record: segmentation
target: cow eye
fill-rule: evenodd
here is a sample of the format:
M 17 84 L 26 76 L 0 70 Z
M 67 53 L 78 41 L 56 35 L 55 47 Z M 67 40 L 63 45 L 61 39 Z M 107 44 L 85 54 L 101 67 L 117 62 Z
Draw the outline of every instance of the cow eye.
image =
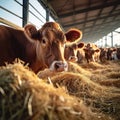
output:
M 47 44 L 47 39 L 45 38 L 43 38 L 41 42 L 41 44 L 45 47 Z
M 44 44 L 45 45 L 47 41 L 45 40 L 47 39 L 42 39 L 42 44 Z

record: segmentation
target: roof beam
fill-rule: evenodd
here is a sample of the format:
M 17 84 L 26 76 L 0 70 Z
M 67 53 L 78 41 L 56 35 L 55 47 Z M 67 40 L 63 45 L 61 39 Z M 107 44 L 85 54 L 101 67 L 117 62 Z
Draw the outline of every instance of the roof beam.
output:
M 103 31 L 100 27 L 99 31 L 94 30 L 90 32 L 93 33 L 100 33 L 98 34 L 102 33 L 106 33 L 107 31 L 111 31 L 110 32 L 120 27 L 120 25 L 118 25 L 118 24 L 120 20 L 120 19 L 116 21 L 115 22 L 114 27 L 110 26 L 106 27 L 105 25 L 107 25 L 108 24 L 109 26 L 109 22 L 105 24 L 104 23 L 104 30 L 106 31 Z M 86 34 L 90 35 L 90 34 L 89 30 L 88 32 L 85 32 L 84 35 Z M 87 27 L 86 29 L 90 28 L 91 27 Z
M 88 16 L 88 12 L 86 12 L 85 17 L 85 22 L 86 20 L 87 22 Z M 91 0 L 89 0 L 88 2 L 88 6 L 89 8 L 91 4 Z M 85 28 L 86 24 L 86 21 L 85 23 L 83 24 L 83 28 Z M 84 33 L 84 29 L 83 30 Z
M 114 6 L 113 6 L 112 10 L 108 13 L 109 15 L 109 17 L 116 8 L 118 6 L 116 5 Z M 104 19 L 103 22 L 104 22 L 108 19 Z
M 99 25 L 99 27 L 105 25 L 103 26 L 108 25 L 111 23 L 112 23 L 112 21 L 108 21 L 110 22 L 107 22 L 95 25 L 94 27 L 98 27 Z M 119 23 L 120 19 L 117 20 L 113 22 L 116 23 L 114 24 Z M 89 29 L 93 27 L 94 26 L 88 26 L 90 27 L 85 27 L 85 29 Z M 91 29 L 90 31 L 92 32 Z M 118 27 L 119 27 L 119 26 L 118 25 Z M 101 28 L 100 27 L 100 29 L 101 29 Z M 94 32 L 94 29 L 93 30 Z M 99 32 L 99 31 L 98 30 L 98 32 Z
M 49 11 L 49 13 L 56 21 L 58 18 L 58 17 L 56 13 L 52 7 L 48 2 L 47 0 L 38 0 L 38 1 L 40 4 L 41 5 L 46 9 L 50 10 Z
M 103 9 L 104 8 L 100 9 L 98 14 L 97 17 L 98 19 L 100 17 L 103 10 Z M 95 25 L 97 21 L 96 19 L 93 24 L 93 27 L 91 29 L 92 32 L 92 30 Z M 103 4 L 107 4 L 105 3 L 109 0 L 104 0 L 102 4 L 105 5 Z
M 106 32 L 101 32 L 103 31 L 99 32 L 96 32 L 96 34 L 84 34 L 83 36 L 83 40 L 86 40 L 86 43 L 88 41 L 92 41 L 90 40 L 94 41 L 99 39 L 103 37 L 104 36 L 105 36 L 116 29 L 116 27 L 114 27 L 114 28 L 110 30 L 111 29 L 106 29 Z M 117 25 L 116 24 L 116 26 L 117 26 Z
M 120 31 L 115 31 L 117 30 L 113 31 L 114 32 L 119 33 L 120 35 Z
M 106 16 L 93 19 L 87 20 L 88 21 L 83 21 L 79 22 L 66 25 L 63 25 L 63 27 L 69 27 L 82 24 L 86 22 L 90 22 L 102 19 L 105 19 L 106 18 L 115 16 L 120 15 L 120 12 L 110 15 Z
M 99 9 L 103 9 L 103 8 L 112 6 L 120 4 L 120 0 L 119 0 L 112 2 L 104 4 L 105 5 L 102 4 L 97 6 L 91 7 L 85 9 L 77 10 L 76 9 L 75 14 L 85 13 L 86 12 L 95 10 Z M 65 14 L 59 15 L 58 16 L 59 18 L 63 18 L 68 17 L 74 14 L 72 13 L 74 12 L 70 12 Z

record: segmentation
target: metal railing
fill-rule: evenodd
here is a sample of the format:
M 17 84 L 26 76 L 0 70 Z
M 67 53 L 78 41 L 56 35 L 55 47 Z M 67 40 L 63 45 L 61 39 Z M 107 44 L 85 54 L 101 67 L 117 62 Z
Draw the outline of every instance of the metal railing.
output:
M 29 9 L 28 8 L 28 13 L 26 14 L 32 14 L 35 18 L 36 19 L 42 23 L 45 23 L 46 21 L 46 15 L 45 17 L 36 9 L 34 5 L 33 6 L 30 2 L 28 3 L 30 7 L 31 7 L 35 10 L 38 15 L 37 16 L 34 12 Z M 23 24 L 24 19 L 23 18 L 23 14 L 21 11 L 22 15 L 21 16 L 10 10 L 3 6 L 0 6 L 0 10 L 1 9 L 9 14 L 14 16 L 20 19 L 21 20 L 23 21 L 21 21 Z M 0 15 L 0 22 L 6 24 L 10 26 L 14 27 L 18 26 L 16 27 L 20 27 L 20 26 L 14 24 L 14 21 L 12 21 L 8 19 L 4 18 L 6 17 L 1 17 Z M 15 2 L 22 7 L 23 10 L 23 3 L 22 5 L 19 1 L 15 0 L 13 1 Z M 23 25 L 21 25 L 22 28 Z M 38 4 L 40 4 L 39 2 Z

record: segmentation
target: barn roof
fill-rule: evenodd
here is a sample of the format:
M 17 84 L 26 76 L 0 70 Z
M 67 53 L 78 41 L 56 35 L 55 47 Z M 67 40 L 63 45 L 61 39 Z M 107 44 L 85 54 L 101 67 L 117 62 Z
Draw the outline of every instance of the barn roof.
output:
M 85 42 L 94 42 L 99 39 L 111 32 L 117 28 L 120 27 L 120 0 L 39 0 L 37 1 L 42 1 L 42 4 L 46 5 L 51 11 L 51 15 L 59 22 L 66 32 L 69 28 L 77 28 L 83 31 L 83 37 L 82 41 Z

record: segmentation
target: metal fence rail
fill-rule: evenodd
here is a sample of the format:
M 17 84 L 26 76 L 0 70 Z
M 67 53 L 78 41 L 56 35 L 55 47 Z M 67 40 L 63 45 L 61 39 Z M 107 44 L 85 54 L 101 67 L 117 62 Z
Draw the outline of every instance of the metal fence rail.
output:
M 21 29 L 22 31 L 23 28 L 9 21 L 5 19 L 0 17 L 0 23 L 2 23 L 6 25 L 10 26 L 17 29 Z
M 19 26 L 22 27 L 29 22 L 31 23 L 31 21 L 29 21 L 29 16 L 28 18 L 29 14 L 32 14 L 38 22 L 39 20 L 41 24 L 42 23 L 45 23 L 46 21 L 46 15 L 44 16 L 40 13 L 38 9 L 36 9 L 36 7 L 32 4 L 28 1 L 30 0 L 22 0 L 22 3 L 21 3 L 17 0 L 16 0 L 11 1 L 15 3 L 16 6 L 16 3 L 20 6 L 21 10 L 22 10 L 20 15 L 17 14 L 16 11 L 13 11 L 4 6 L 0 5 L 0 9 L 6 12 L 11 16 L 14 16 L 19 19 L 18 20 L 22 21 L 18 24 L 22 23 L 20 24 L 22 25 L 15 25 L 14 20 L 8 19 L 5 17 L 4 17 L 5 15 L 1 17 L 0 15 L 0 22 L 10 26 L 14 27 L 18 26 L 17 27 Z M 34 12 L 28 8 L 30 7 L 29 6 L 35 11 L 36 12 Z M 27 7 L 23 6 L 26 4 Z M 39 3 L 37 4 L 40 4 L 37 0 L 35 0 Z M 46 12 L 47 15 L 47 10 L 45 10 Z M 23 4 L 24 2 L 25 4 Z M 49 17 L 48 15 L 47 17 Z M 6 15 L 7 17 L 7 14 Z

